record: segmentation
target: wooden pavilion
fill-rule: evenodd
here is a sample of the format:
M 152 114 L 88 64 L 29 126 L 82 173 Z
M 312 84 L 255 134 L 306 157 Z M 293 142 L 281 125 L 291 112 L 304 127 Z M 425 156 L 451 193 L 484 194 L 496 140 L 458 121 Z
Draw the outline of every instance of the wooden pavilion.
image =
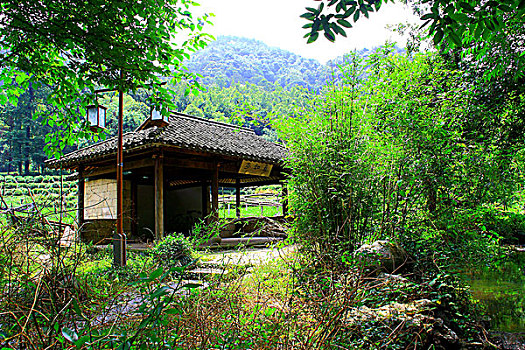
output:
M 237 213 L 239 217 L 240 189 L 244 187 L 281 183 L 286 178 L 281 164 L 287 150 L 282 146 L 265 140 L 249 129 L 174 112 L 163 126 L 147 119 L 138 129 L 123 136 L 124 158 L 124 204 L 123 227 L 129 239 L 160 238 L 167 232 L 188 232 L 197 220 L 208 217 L 217 218 L 219 203 L 219 186 L 236 189 Z M 112 236 L 116 220 L 116 163 L 117 137 L 68 153 L 60 159 L 47 161 L 49 167 L 66 169 L 78 172 L 78 219 L 82 240 L 97 243 Z M 287 210 L 283 204 L 283 213 Z

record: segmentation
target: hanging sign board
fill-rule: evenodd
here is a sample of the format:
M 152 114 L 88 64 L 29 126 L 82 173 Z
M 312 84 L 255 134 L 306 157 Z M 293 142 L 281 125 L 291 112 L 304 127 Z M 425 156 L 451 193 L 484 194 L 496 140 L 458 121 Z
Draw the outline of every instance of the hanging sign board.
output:
M 270 174 L 273 167 L 273 165 L 269 164 L 251 161 L 243 160 L 240 168 L 239 173 L 253 175 L 269 177 Z

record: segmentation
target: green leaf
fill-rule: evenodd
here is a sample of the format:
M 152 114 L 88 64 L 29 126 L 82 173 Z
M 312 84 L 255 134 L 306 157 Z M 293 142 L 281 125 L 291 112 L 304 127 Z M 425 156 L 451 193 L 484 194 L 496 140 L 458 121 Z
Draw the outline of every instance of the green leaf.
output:
M 478 22 L 476 27 L 474 31 L 474 36 L 477 41 L 480 37 L 482 33 L 484 28 L 483 23 L 484 22 Z
M 302 18 L 304 18 L 308 20 L 313 20 L 315 17 L 315 15 L 311 13 L 305 13 L 299 16 Z
M 459 2 L 459 6 L 466 11 L 471 12 L 475 12 L 475 8 L 473 6 L 466 2 Z
M 308 39 L 307 42 L 308 44 L 311 43 L 315 42 L 318 38 L 319 37 L 319 33 L 315 32 L 310 34 Z
M 72 302 L 73 308 L 75 312 L 78 316 L 82 316 L 82 312 L 81 312 L 80 308 L 76 299 L 73 299 Z
M 333 33 L 331 32 L 325 32 L 324 35 L 329 41 L 333 42 L 335 41 L 335 37 Z
M 436 44 L 436 46 L 440 44 L 443 38 L 444 34 L 442 30 L 441 29 L 437 29 L 434 35 L 433 40 L 435 46 Z
M 72 343 L 76 342 L 78 340 L 78 336 L 76 332 L 68 328 L 64 327 L 62 330 L 62 334 L 66 340 L 67 340 Z
M 472 20 L 471 18 L 464 14 L 458 13 L 453 13 L 449 15 L 450 17 L 451 18 L 457 22 L 466 24 L 471 22 Z
M 91 339 L 91 336 L 88 334 L 81 337 L 76 341 L 74 343 L 77 347 L 81 347 Z
M 353 16 L 353 19 L 355 23 L 359 18 L 360 16 L 360 11 L 356 11 Z
M 436 18 L 437 16 L 436 14 L 432 13 L 428 13 L 424 15 L 420 18 L 422 20 L 426 20 Z
M 342 37 L 347 37 L 347 35 L 345 31 L 340 27 L 336 25 L 334 26 L 333 27 L 334 31 L 338 34 L 344 36 Z
M 335 35 L 329 27 L 327 27 L 326 29 L 325 27 L 324 35 L 328 40 L 332 42 L 335 41 Z
M 510 12 L 514 11 L 511 7 L 504 4 L 501 4 L 500 3 L 499 8 L 501 11 L 509 13 Z
M 153 298 L 158 298 L 162 296 L 167 295 L 169 292 L 169 287 L 165 286 L 160 288 L 159 288 L 154 292 L 150 295 Z
M 27 76 L 22 74 L 20 74 L 15 77 L 16 83 L 20 85 L 26 80 Z
M 161 267 L 159 267 L 159 268 L 153 271 L 149 276 L 149 280 L 154 280 L 161 276 L 163 272 L 163 268 Z
M 355 12 L 357 7 L 355 6 L 351 6 L 346 12 L 345 10 L 344 17 L 344 18 L 348 18 Z
M 165 310 L 165 314 L 172 315 L 180 315 L 184 313 L 181 310 L 173 308 L 172 308 Z
M 369 14 L 367 9 L 366 6 L 361 6 L 360 10 L 364 15 L 367 18 L 369 18 Z
M 339 19 L 338 21 L 337 19 L 337 23 L 338 23 L 342 26 L 346 27 L 347 28 L 352 28 L 352 24 L 349 22 L 343 19 Z

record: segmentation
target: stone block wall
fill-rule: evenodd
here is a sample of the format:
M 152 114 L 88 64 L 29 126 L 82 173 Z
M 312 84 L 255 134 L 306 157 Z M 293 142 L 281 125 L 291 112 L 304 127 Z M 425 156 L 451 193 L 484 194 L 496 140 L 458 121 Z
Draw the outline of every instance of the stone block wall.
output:
M 86 180 L 84 186 L 84 219 L 85 223 L 82 230 L 82 237 L 84 241 L 91 241 L 95 243 L 106 238 L 110 238 L 115 230 L 117 211 L 117 188 L 115 179 L 97 179 L 93 180 Z M 123 230 L 129 236 L 131 229 L 131 224 L 132 220 L 131 215 L 131 181 L 123 181 Z

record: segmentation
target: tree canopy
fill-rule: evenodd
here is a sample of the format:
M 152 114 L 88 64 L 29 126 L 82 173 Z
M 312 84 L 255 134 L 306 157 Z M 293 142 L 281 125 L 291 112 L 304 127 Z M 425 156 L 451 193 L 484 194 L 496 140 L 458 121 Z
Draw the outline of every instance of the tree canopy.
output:
M 183 60 L 189 57 L 189 53 L 205 46 L 209 36 L 202 32 L 203 25 L 208 22 L 208 15 L 196 18 L 190 10 L 196 3 L 190 0 L 140 1 L 125 0 L 121 1 L 97 0 L 92 1 L 42 0 L 2 1 L 0 8 L 2 15 L 0 19 L 0 103 L 16 104 L 18 97 L 32 83 L 34 88 L 46 86 L 52 89 L 46 101 L 55 107 L 44 116 L 50 126 L 61 125 L 55 136 L 48 139 L 53 149 L 61 149 L 78 138 L 87 135 L 79 125 L 87 126 L 82 120 L 87 105 L 96 102 L 94 90 L 98 87 L 134 91 L 139 88 L 147 88 L 151 93 L 151 103 L 169 102 L 170 90 L 161 85 L 161 77 L 170 77 L 176 80 L 192 79 L 192 75 L 184 69 Z
M 408 1 L 404 0 L 413 4 L 415 10 L 425 22 L 423 26 L 429 26 L 429 30 L 435 44 L 441 44 L 445 38 L 447 43 L 458 47 L 467 42 L 477 41 L 481 39 L 486 41 L 497 40 L 498 31 L 504 28 L 505 24 L 517 21 L 523 23 L 525 11 L 525 0 L 506 0 L 496 1 L 474 0 L 416 0 Z M 352 22 L 356 22 L 363 17 L 369 18 L 370 13 L 379 11 L 384 3 L 393 2 L 395 0 L 317 0 L 321 2 L 317 8 L 307 7 L 307 11 L 300 16 L 310 22 L 302 27 L 310 30 L 305 36 L 310 43 L 318 39 L 320 31 L 329 41 L 334 41 L 337 35 L 347 36 L 345 28 L 352 28 Z

